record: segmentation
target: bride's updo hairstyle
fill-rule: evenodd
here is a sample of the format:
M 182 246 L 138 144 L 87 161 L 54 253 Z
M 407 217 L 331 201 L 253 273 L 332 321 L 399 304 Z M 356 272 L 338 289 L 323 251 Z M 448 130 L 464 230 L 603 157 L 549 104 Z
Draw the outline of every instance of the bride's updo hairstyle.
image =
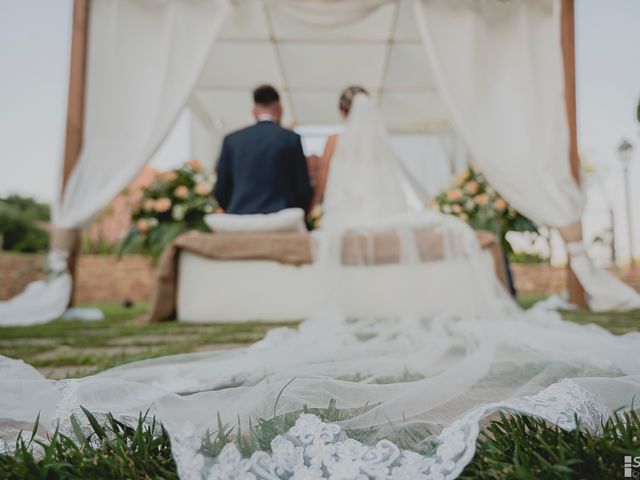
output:
M 339 101 L 339 109 L 343 114 L 346 117 L 350 111 L 353 100 L 357 94 L 361 93 L 368 96 L 369 92 L 364 88 L 360 86 L 349 86 L 341 93 Z

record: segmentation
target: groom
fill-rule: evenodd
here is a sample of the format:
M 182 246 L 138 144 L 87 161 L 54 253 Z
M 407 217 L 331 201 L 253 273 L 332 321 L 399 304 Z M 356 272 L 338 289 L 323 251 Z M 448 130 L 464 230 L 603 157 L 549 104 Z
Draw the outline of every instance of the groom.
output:
M 227 213 L 238 214 L 272 213 L 287 208 L 297 207 L 307 211 L 312 200 L 313 192 L 310 182 L 306 158 L 303 152 L 300 136 L 289 130 L 282 128 L 279 124 L 283 111 L 278 92 L 271 86 L 265 85 L 257 88 L 253 93 L 254 104 L 253 115 L 257 122 L 251 126 L 227 135 L 224 139 L 217 167 L 217 179 L 214 195 L 222 209 Z

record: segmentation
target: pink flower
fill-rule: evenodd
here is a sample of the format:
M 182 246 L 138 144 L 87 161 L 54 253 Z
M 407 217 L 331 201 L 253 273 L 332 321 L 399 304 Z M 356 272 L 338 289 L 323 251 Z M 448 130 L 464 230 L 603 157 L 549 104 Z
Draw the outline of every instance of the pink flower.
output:
M 467 183 L 465 187 L 466 192 L 470 194 L 474 194 L 478 191 L 479 187 L 479 185 L 478 183 L 474 181 L 471 181 Z
M 170 199 L 166 198 L 162 198 L 155 200 L 154 205 L 154 207 L 155 211 L 161 213 L 166 212 L 170 209 L 172 204 Z
M 482 206 L 486 205 L 489 201 L 489 197 L 485 194 L 480 194 L 474 197 L 475 201 L 478 205 Z
M 450 191 L 447 193 L 447 198 L 451 201 L 455 201 L 459 200 L 462 196 L 462 192 L 459 189 L 455 189 Z
M 189 188 L 183 185 L 179 185 L 181 186 L 176 187 L 173 193 L 176 197 L 181 199 L 185 199 L 189 197 Z
M 202 170 L 204 167 L 202 163 L 197 159 L 192 159 L 185 163 L 185 166 L 192 169 L 193 170 Z
M 196 194 L 202 196 L 206 196 L 210 194 L 212 190 L 212 188 L 209 184 L 201 183 L 196 185 L 194 190 Z
M 457 185 L 462 185 L 469 176 L 469 172 L 468 169 L 464 170 L 454 177 L 454 183 Z
M 167 172 L 163 172 L 159 174 L 159 176 L 160 180 L 166 183 L 169 183 L 173 181 L 177 178 L 177 173 L 173 171 L 169 171 Z
M 146 219 L 139 219 L 136 223 L 136 229 L 142 233 L 146 233 L 148 231 L 150 226 Z
M 143 210 L 147 211 L 148 212 L 152 211 L 154 209 L 155 203 L 153 199 L 145 199 L 143 203 Z
M 495 207 L 498 211 L 502 211 L 506 210 L 507 206 L 508 206 L 506 201 L 505 200 L 501 198 L 497 198 L 494 203 Z

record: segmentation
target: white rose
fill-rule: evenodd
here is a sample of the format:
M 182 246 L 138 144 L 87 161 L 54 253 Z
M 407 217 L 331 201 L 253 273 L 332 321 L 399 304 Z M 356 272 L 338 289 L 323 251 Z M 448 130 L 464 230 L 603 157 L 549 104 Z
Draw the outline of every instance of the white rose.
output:
M 175 221 L 179 221 L 183 220 L 186 212 L 185 211 L 184 207 L 183 207 L 179 205 L 175 205 L 172 210 L 172 217 Z

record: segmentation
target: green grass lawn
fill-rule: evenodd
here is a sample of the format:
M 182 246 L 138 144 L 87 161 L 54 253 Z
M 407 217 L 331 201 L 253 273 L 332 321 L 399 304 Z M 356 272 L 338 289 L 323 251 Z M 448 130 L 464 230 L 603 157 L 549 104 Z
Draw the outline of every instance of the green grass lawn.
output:
M 234 347 L 250 344 L 262 338 L 269 329 L 279 326 L 295 326 L 296 322 L 282 323 L 263 323 L 259 322 L 204 324 L 192 324 L 181 322 L 146 323 L 143 318 L 149 306 L 143 302 L 129 306 L 110 304 L 92 305 L 101 309 L 106 315 L 106 320 L 97 322 L 67 321 L 61 319 L 45 324 L 26 327 L 0 327 L 0 354 L 21 359 L 37 368 L 48 378 L 65 378 L 82 376 L 132 361 L 174 354 Z M 640 330 L 640 311 L 621 313 L 595 313 L 579 311 L 565 311 L 561 313 L 566 320 L 582 324 L 595 323 L 617 334 Z M 540 295 L 521 295 L 520 304 L 526 308 L 545 297 Z
M 14 358 L 19 358 L 34 366 L 50 378 L 64 378 L 81 376 L 128 362 L 172 354 L 233 347 L 252 343 L 262 338 L 270 328 L 283 325 L 294 326 L 295 323 L 268 324 L 259 322 L 216 324 L 192 324 L 180 322 L 145 323 L 142 318 L 148 307 L 144 302 L 128 307 L 116 304 L 96 304 L 106 315 L 106 320 L 97 322 L 67 321 L 61 319 L 45 324 L 26 327 L 0 327 L 0 354 Z M 563 317 L 580 324 L 595 323 L 619 334 L 640 329 L 640 312 L 595 314 L 586 312 L 565 311 Z M 544 297 L 538 295 L 525 295 L 519 301 L 526 308 Z
M 26 327 L 0 327 L 0 354 L 14 358 L 19 358 L 37 368 L 50 378 L 64 378 L 81 376 L 128 362 L 166 355 L 238 346 L 252 343 L 262 338 L 268 329 L 293 323 L 266 323 L 253 322 L 238 324 L 191 324 L 179 322 L 145 323 L 142 318 L 148 308 L 147 304 L 141 303 L 130 307 L 114 304 L 91 305 L 101 309 L 107 317 L 104 321 L 94 322 L 57 320 L 46 324 Z

